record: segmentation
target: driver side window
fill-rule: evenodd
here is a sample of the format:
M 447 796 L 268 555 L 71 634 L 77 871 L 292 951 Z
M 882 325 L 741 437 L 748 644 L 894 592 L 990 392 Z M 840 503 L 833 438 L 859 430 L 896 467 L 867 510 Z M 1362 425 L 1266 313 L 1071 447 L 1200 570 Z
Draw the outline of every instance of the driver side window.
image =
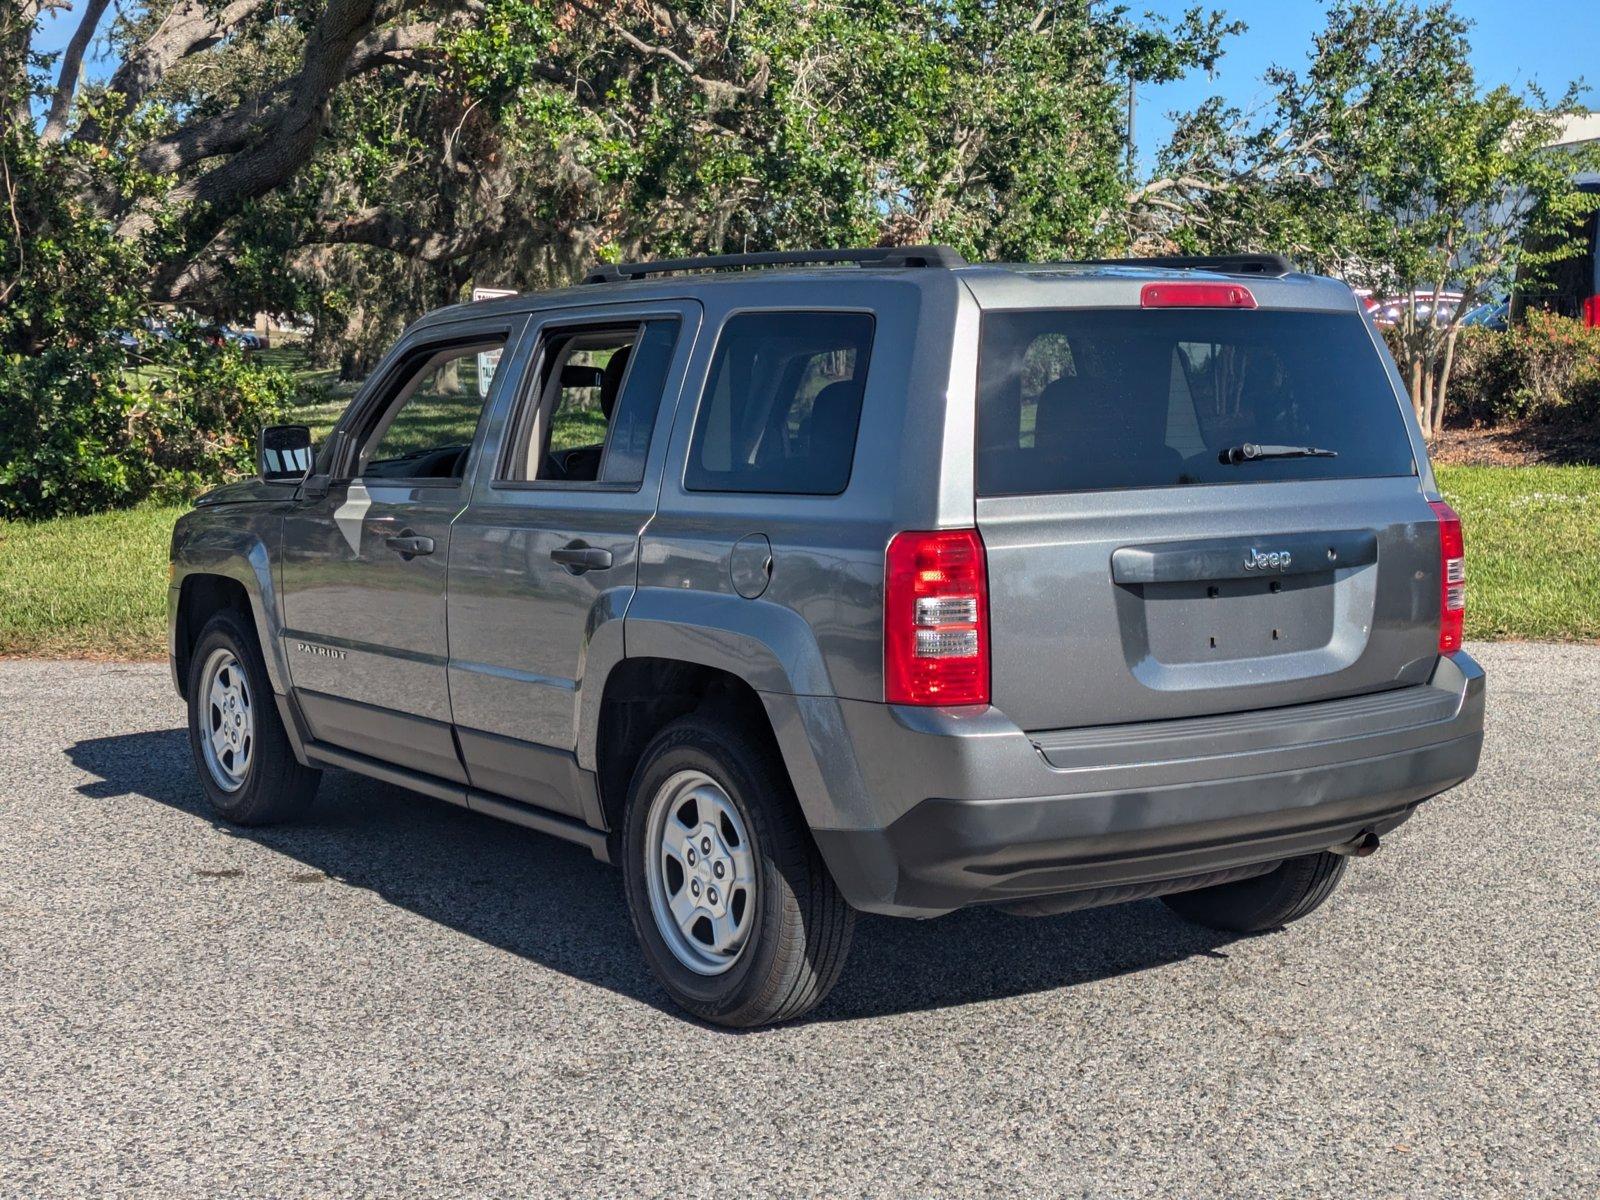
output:
M 423 353 L 363 440 L 356 474 L 366 479 L 383 478 L 458 480 L 463 477 L 467 457 L 504 345 L 503 338 L 466 345 L 458 344 Z

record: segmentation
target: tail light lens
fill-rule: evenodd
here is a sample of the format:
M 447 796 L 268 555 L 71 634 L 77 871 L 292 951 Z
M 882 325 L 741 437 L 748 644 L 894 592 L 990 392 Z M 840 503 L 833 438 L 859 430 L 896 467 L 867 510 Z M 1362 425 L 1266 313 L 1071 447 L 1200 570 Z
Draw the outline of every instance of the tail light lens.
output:
M 1600 294 L 1586 298 L 1583 308 L 1585 326 L 1592 328 L 1600 328 Z
M 884 634 L 885 644 L 885 700 L 895 704 L 939 706 L 987 705 L 990 698 L 990 666 L 986 561 L 983 545 L 976 529 L 900 533 L 891 540 L 886 552 Z
M 1438 501 L 1429 503 L 1438 519 L 1441 563 L 1440 576 L 1441 581 L 1439 650 L 1442 654 L 1461 650 L 1463 639 L 1466 582 L 1463 532 L 1460 517 L 1448 503 Z

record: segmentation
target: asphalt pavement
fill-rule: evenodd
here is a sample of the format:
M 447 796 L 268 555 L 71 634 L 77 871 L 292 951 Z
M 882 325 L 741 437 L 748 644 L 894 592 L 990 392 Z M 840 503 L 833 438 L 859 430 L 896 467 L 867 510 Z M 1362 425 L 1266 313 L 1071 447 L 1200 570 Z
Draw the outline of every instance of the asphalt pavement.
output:
M 1596 1197 L 1600 1178 L 1600 648 L 1504 644 L 1475 648 L 1489 670 L 1489 735 L 1482 770 L 1359 861 L 1325 909 L 1287 931 L 1241 940 L 1187 928 L 1155 901 L 1034 920 L 975 910 L 924 923 L 863 918 L 841 986 L 805 1023 L 751 1033 L 722 1032 L 681 1017 L 642 967 L 613 872 L 577 848 L 351 775 L 329 772 L 314 813 L 300 826 L 248 832 L 211 820 L 191 770 L 179 703 L 161 666 L 0 661 L 0 1194 L 8 1197 L 595 1196 Z

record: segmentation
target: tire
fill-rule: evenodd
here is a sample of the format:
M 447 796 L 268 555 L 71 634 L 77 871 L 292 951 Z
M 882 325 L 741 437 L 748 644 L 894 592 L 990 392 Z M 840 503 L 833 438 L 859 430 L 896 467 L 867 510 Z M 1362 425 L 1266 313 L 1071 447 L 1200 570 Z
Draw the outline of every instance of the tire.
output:
M 273 824 L 296 818 L 309 806 L 319 785 L 321 772 L 301 764 L 295 757 L 277 709 L 253 628 L 234 610 L 223 610 L 212 617 L 202 630 L 191 655 L 187 685 L 189 738 L 197 774 L 215 814 L 232 823 L 249 826 Z M 213 683 L 224 702 L 213 704 Z
M 731 723 L 692 714 L 666 725 L 645 748 L 631 781 L 624 818 L 621 854 L 624 887 L 632 924 L 650 968 L 679 1005 L 703 1020 L 726 1026 L 751 1027 L 794 1019 L 817 1005 L 837 982 L 847 955 L 856 917 L 823 864 L 784 771 L 773 750 Z M 721 905 L 715 922 L 708 906 L 714 901 Z
M 1256 933 L 1279 928 L 1307 916 L 1328 898 L 1343 878 L 1348 858 L 1323 852 L 1286 860 L 1271 872 L 1243 880 L 1161 897 L 1166 905 L 1185 920 L 1213 929 L 1241 933 Z

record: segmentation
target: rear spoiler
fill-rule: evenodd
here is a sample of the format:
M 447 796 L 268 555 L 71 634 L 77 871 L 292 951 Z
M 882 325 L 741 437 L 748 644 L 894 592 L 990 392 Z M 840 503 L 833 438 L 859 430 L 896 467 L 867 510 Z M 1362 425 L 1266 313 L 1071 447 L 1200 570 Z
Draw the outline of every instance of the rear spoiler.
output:
M 1209 271 L 1226 274 L 1282 277 L 1294 272 L 1294 265 L 1282 254 L 1240 254 L 1205 256 L 1166 256 L 1092 260 L 1083 260 L 1083 265 L 1106 266 L 1122 266 L 1160 269 Z

